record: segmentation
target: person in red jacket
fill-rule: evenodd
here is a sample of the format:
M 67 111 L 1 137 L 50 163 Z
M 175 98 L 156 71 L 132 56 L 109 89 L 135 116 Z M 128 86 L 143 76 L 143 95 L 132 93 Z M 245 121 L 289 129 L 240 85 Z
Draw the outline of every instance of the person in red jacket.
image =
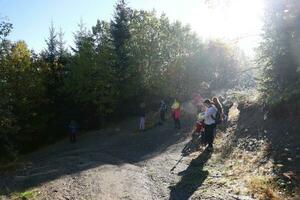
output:
M 175 100 L 172 106 L 172 116 L 174 120 L 175 128 L 179 129 L 181 128 L 180 119 L 181 112 L 180 111 L 180 106 L 179 102 L 175 99 Z

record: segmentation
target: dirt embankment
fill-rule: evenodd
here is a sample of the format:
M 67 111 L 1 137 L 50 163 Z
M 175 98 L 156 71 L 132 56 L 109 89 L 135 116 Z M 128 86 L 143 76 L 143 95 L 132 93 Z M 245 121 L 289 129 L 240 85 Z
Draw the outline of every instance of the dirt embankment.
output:
M 282 114 L 282 116 L 277 116 L 271 115 L 269 111 L 264 109 L 263 107 L 255 104 L 245 103 L 239 105 L 239 110 L 241 110 L 236 130 L 239 134 L 237 138 L 241 139 L 245 138 L 249 141 L 255 140 L 259 140 L 263 141 L 267 144 L 267 148 L 265 150 L 265 156 L 263 160 L 273 162 L 272 171 L 275 175 L 276 184 L 280 186 L 282 190 L 292 192 L 299 192 L 300 184 L 300 123 L 300 115 L 288 115 Z

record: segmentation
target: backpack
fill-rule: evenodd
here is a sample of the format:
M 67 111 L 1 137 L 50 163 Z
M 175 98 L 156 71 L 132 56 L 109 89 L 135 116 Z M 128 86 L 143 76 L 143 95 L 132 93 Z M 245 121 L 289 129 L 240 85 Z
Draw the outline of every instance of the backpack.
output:
M 222 120 L 221 119 L 221 114 L 219 110 L 217 110 L 217 111 L 214 121 L 215 119 L 216 124 L 220 124 Z
M 219 108 L 218 110 L 216 106 L 214 106 L 216 110 L 216 115 L 215 116 L 211 116 L 214 121 L 215 119 L 215 123 L 218 124 L 220 124 L 222 120 L 221 119 L 221 114 L 219 110 Z

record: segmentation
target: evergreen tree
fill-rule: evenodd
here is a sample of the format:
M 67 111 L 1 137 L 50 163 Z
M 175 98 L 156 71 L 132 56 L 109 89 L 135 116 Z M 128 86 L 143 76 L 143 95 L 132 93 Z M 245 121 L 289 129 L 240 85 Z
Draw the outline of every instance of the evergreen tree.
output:
M 134 65 L 133 56 L 133 52 L 130 51 L 129 44 L 131 36 L 130 31 L 130 23 L 132 15 L 132 11 L 127 5 L 126 0 L 121 0 L 117 3 L 115 12 L 114 17 L 110 24 L 110 30 L 112 38 L 114 52 L 115 52 L 114 72 L 117 82 L 117 87 L 119 88 L 118 95 L 118 109 L 122 114 L 126 114 L 130 110 L 137 105 L 138 98 L 140 95 L 141 90 L 140 89 L 141 84 L 140 81 L 140 76 L 138 66 Z M 125 103 L 128 107 L 123 107 Z
M 56 98 L 57 94 L 57 89 L 58 91 L 60 87 L 62 87 L 64 75 L 65 73 L 65 66 L 67 62 L 69 55 L 65 47 L 64 48 L 65 43 L 63 39 L 63 32 L 56 33 L 54 26 L 52 21 L 50 28 L 49 29 L 49 36 L 47 40 L 45 40 L 45 41 L 47 45 L 46 50 L 42 51 L 41 56 L 44 62 L 43 69 L 45 73 L 46 77 L 46 84 L 48 85 L 49 97 L 52 98 Z
M 101 38 L 98 38 L 99 46 L 99 51 L 95 51 L 95 44 L 91 41 L 94 41 L 93 36 L 95 37 L 101 35 L 105 38 L 109 36 L 102 35 L 108 33 L 106 31 L 102 33 L 102 29 L 93 29 L 94 34 L 92 35 L 81 26 L 79 26 L 79 30 L 75 35 L 75 41 L 76 47 L 74 48 L 75 54 L 70 65 L 70 70 L 65 81 L 64 91 L 67 93 L 74 105 L 73 109 L 80 113 L 80 115 L 89 121 L 89 125 L 98 125 L 103 122 L 104 119 L 111 116 L 114 111 L 117 90 L 115 87 L 115 79 L 111 68 L 112 64 L 110 63 L 113 59 L 111 55 L 111 50 Z
M 79 30 L 78 31 L 74 33 L 74 37 L 75 41 L 74 40 L 75 45 L 76 46 L 72 48 L 73 52 L 77 53 L 82 49 L 80 48 L 84 48 L 85 45 L 89 45 L 94 46 L 94 42 L 91 34 L 90 31 L 87 30 L 86 26 L 83 22 L 82 19 L 78 25 Z
M 56 63 L 58 59 L 58 43 L 57 34 L 55 30 L 53 22 L 52 21 L 49 30 L 49 36 L 47 40 L 45 40 L 47 47 L 42 53 L 44 59 L 48 64 L 52 64 L 51 65 Z M 52 70 L 54 70 L 53 68 Z
M 129 73 L 130 58 L 129 54 L 128 43 L 130 38 L 129 23 L 131 14 L 131 10 L 127 5 L 126 1 L 125 0 L 121 0 L 117 3 L 114 18 L 111 22 L 111 33 L 113 41 L 114 48 L 116 55 L 116 67 L 117 75 L 120 81 L 120 85 L 121 85 L 128 79 Z
M 66 47 L 65 48 L 64 34 L 61 28 L 60 27 L 60 31 L 58 33 L 57 47 L 58 57 L 58 61 L 61 65 L 65 65 L 67 64 L 70 57 L 70 55 Z
M 96 25 L 92 27 L 92 35 L 94 43 L 95 48 L 98 53 L 105 49 L 107 50 L 109 49 L 113 54 L 113 47 L 112 38 L 110 30 L 110 25 L 108 22 L 97 20 L 97 21 Z

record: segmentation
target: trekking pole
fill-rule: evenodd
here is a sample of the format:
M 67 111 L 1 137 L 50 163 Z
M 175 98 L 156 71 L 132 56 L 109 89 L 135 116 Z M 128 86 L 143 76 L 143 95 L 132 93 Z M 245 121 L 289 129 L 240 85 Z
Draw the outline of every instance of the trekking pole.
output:
M 177 166 L 182 160 L 184 156 L 182 155 L 181 157 L 177 162 L 172 168 L 170 171 L 171 172 L 173 172 Z
M 170 171 L 173 172 L 179 163 L 182 161 L 183 157 L 185 157 L 187 154 L 188 156 L 187 151 L 189 151 L 191 144 L 190 145 L 191 141 L 185 145 L 182 151 L 181 157 L 177 162 L 172 168 Z

